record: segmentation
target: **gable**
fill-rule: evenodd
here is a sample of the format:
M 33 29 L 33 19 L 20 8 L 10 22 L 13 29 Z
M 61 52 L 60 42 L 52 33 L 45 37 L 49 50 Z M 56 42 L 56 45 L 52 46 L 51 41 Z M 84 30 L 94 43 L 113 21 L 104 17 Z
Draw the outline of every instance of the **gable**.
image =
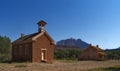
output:
M 51 42 L 48 37 L 44 34 L 42 35 L 35 40 L 37 44 L 42 45 L 40 46 L 45 45 L 50 45 Z
M 37 38 L 41 37 L 44 33 L 43 31 L 42 33 L 40 33 L 32 38 L 33 41 L 37 40 Z
M 55 42 L 54 41 L 46 31 L 44 31 L 40 33 L 31 39 L 34 41 L 35 41 L 42 36 L 44 36 L 51 42 L 49 43 L 55 44 Z

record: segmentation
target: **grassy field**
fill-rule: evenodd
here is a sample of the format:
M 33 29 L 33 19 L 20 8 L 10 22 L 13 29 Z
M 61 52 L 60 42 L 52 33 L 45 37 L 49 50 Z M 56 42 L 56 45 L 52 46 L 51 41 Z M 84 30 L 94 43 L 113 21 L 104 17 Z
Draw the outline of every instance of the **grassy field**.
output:
M 63 60 L 55 60 L 53 64 L 39 63 L 13 63 L 9 64 L 7 63 L 0 63 L 0 71 L 120 71 L 120 60 L 116 60 L 102 61 L 75 61 L 67 60 L 69 61 Z

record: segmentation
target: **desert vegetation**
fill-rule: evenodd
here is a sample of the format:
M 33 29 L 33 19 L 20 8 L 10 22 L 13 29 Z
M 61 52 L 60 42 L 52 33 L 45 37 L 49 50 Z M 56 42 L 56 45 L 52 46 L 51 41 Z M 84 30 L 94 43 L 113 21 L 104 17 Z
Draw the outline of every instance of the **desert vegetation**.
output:
M 120 49 L 112 49 L 110 50 L 105 50 L 106 54 L 107 54 L 106 57 L 107 59 L 114 60 L 120 60 Z

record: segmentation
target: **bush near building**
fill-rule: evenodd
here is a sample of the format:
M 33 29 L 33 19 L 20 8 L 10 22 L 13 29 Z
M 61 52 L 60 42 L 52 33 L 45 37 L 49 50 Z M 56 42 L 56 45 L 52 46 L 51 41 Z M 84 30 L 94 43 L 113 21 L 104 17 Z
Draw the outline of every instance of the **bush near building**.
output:
M 4 36 L 0 36 L 0 62 L 2 62 L 7 61 L 11 59 L 11 41 L 9 37 Z

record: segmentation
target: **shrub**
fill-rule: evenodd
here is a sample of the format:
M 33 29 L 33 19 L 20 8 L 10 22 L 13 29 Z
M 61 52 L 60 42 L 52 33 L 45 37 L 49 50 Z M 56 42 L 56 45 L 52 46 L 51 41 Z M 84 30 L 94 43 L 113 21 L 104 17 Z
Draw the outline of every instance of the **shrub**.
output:
M 5 36 L 0 36 L 0 62 L 4 62 L 7 61 L 11 59 L 11 42 L 9 38 Z
M 77 59 L 79 54 L 80 54 L 81 51 L 80 50 L 70 49 L 66 50 L 60 49 L 56 51 L 55 54 L 55 58 L 58 59 L 62 59 L 73 60 Z

